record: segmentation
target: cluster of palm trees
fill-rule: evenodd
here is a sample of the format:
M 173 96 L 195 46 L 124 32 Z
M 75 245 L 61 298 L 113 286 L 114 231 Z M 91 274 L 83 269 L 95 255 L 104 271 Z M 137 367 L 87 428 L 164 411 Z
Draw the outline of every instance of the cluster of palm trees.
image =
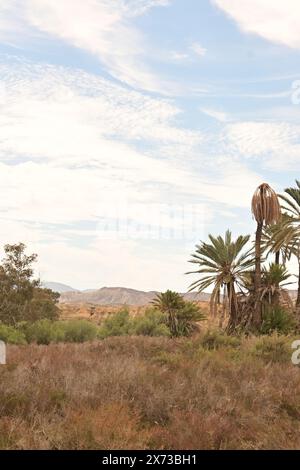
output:
M 257 224 L 255 240 L 251 245 L 250 235 L 240 236 L 234 240 L 230 231 L 226 232 L 225 237 L 209 235 L 209 240 L 196 245 L 196 249 L 190 261 L 197 265 L 197 270 L 187 274 L 200 274 L 199 279 L 191 284 L 190 290 L 196 289 L 200 292 L 212 286 L 211 303 L 211 312 L 215 314 L 220 311 L 229 314 L 228 331 L 232 331 L 241 326 L 259 330 L 262 324 L 264 311 L 268 309 L 288 303 L 291 310 L 293 305 L 287 293 L 284 289 L 290 276 L 286 267 L 286 262 L 295 256 L 299 265 L 298 288 L 298 294 L 294 311 L 300 321 L 300 182 L 296 180 L 296 187 L 287 188 L 282 195 L 278 194 L 266 183 L 261 184 L 256 190 L 252 199 L 252 212 Z M 275 258 L 268 266 L 266 263 L 270 256 Z

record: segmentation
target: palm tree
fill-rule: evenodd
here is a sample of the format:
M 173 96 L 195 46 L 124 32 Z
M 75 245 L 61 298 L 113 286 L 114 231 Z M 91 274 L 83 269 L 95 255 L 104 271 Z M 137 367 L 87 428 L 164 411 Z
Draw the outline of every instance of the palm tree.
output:
M 262 318 L 260 293 L 261 287 L 261 246 L 263 227 L 278 223 L 281 218 L 281 210 L 278 198 L 276 192 L 266 183 L 262 183 L 256 190 L 252 199 L 252 212 L 257 224 L 255 243 L 255 276 L 254 280 L 255 294 L 256 297 L 253 315 L 253 322 L 255 327 L 259 327 L 261 323 Z
M 178 324 L 178 319 L 176 313 L 180 310 L 184 308 L 185 302 L 182 296 L 176 292 L 170 291 L 172 290 L 168 290 L 164 293 L 157 294 L 153 301 L 151 302 L 154 306 L 156 308 L 162 312 L 168 314 L 168 325 L 170 329 L 172 336 L 178 336 L 179 331 Z
M 290 284 L 290 282 L 285 282 L 291 277 L 287 269 L 284 265 L 277 264 L 275 263 L 271 263 L 268 268 L 263 268 L 262 273 L 262 279 L 261 300 L 267 305 L 278 307 L 280 302 L 280 298 L 284 293 L 284 287 Z
M 210 243 L 203 242 L 199 245 L 196 245 L 196 250 L 190 262 L 199 265 L 199 269 L 186 274 L 201 274 L 201 278 L 191 284 L 190 290 L 198 289 L 199 293 L 213 285 L 213 290 L 211 296 L 211 310 L 213 314 L 216 310 L 223 290 L 223 303 L 228 303 L 230 319 L 228 325 L 228 330 L 231 331 L 235 329 L 238 324 L 238 312 L 236 287 L 243 289 L 243 274 L 253 266 L 254 261 L 252 256 L 252 250 L 245 251 L 244 249 L 251 236 L 239 236 L 236 240 L 232 240 L 232 233 L 228 230 L 224 238 L 220 236 L 216 237 L 209 235 Z
M 296 180 L 296 187 L 291 187 L 284 190 L 285 194 L 279 196 L 282 201 L 282 210 L 284 211 L 285 221 L 283 229 L 274 235 L 275 246 L 279 247 L 284 244 L 288 246 L 291 253 L 298 259 L 298 290 L 296 304 L 296 312 L 300 317 L 300 181 Z
M 280 221 L 276 224 L 265 226 L 263 229 L 261 244 L 262 254 L 263 252 L 267 258 L 270 254 L 274 254 L 275 258 L 274 262 L 278 265 L 283 264 L 285 267 L 286 262 L 290 260 L 292 254 L 290 242 L 282 238 L 282 234 L 286 231 L 286 228 L 290 221 L 290 217 L 286 214 L 283 213 Z M 282 242 L 278 243 L 279 239 Z
M 189 336 L 192 332 L 198 328 L 196 323 L 206 319 L 206 317 L 199 306 L 195 303 L 187 301 L 178 293 L 169 290 L 164 293 L 157 294 L 152 303 L 154 307 L 167 315 L 167 323 L 172 337 L 183 336 Z

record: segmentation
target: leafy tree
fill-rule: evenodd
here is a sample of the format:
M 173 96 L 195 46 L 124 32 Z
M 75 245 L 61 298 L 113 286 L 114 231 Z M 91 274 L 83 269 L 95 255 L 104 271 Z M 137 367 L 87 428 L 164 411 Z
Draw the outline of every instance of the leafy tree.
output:
M 46 318 L 50 320 L 56 320 L 58 317 L 58 312 L 57 303 L 59 299 L 60 294 L 49 289 L 38 287 L 36 287 L 33 292 L 33 296 L 28 306 L 28 310 L 26 314 L 26 320 L 32 322 L 38 321 L 38 320 Z
M 209 235 L 210 243 L 203 242 L 199 245 L 196 245 L 196 250 L 190 262 L 198 265 L 200 269 L 186 274 L 201 274 L 200 278 L 191 284 L 190 290 L 196 289 L 201 292 L 213 285 L 213 290 L 211 296 L 211 310 L 213 314 L 216 310 L 223 292 L 223 303 L 229 305 L 229 313 L 230 317 L 228 327 L 229 330 L 234 330 L 238 323 L 237 288 L 243 289 L 244 283 L 244 276 L 254 264 L 252 249 L 244 250 L 251 236 L 239 236 L 236 240 L 232 240 L 232 234 L 228 229 L 224 238 L 220 236 L 216 237 Z
M 37 258 L 37 254 L 26 255 L 25 251 L 26 247 L 22 242 L 18 244 L 8 245 L 4 246 L 5 255 L 0 270 L 0 320 L 4 323 L 14 325 L 21 321 L 30 321 L 42 318 L 48 318 L 53 319 L 58 317 L 58 311 L 56 304 L 59 295 L 47 289 L 42 289 L 38 280 L 33 279 L 33 270 L 32 266 Z

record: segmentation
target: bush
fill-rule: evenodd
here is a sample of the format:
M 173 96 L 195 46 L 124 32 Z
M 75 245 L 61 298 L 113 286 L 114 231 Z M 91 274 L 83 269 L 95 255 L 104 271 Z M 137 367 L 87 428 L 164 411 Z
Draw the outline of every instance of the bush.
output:
M 270 334 L 274 332 L 277 332 L 282 334 L 286 334 L 294 330 L 296 326 L 296 323 L 294 318 L 290 312 L 279 306 L 278 307 L 268 308 L 263 315 L 263 320 L 261 330 L 261 334 Z
M 272 336 L 267 336 L 259 338 L 255 345 L 253 353 L 257 357 L 261 358 L 267 362 L 290 362 L 291 358 L 291 351 L 290 346 L 291 345 L 287 344 L 286 338 L 278 336 L 276 333 Z
M 196 322 L 198 322 L 206 320 L 206 316 L 198 305 L 192 302 L 185 301 L 184 306 L 176 312 L 177 321 L 178 323 L 178 336 L 190 336 L 193 332 L 193 331 L 197 330 L 197 326 Z
M 121 336 L 129 334 L 131 327 L 131 322 L 128 309 L 123 309 L 107 318 L 103 322 L 98 331 L 98 337 L 101 339 L 112 336 Z
M 159 311 L 153 308 L 148 308 L 143 316 L 137 317 L 132 320 L 131 329 L 132 334 L 138 335 L 151 336 L 170 336 L 170 331 L 166 324 L 166 316 Z
M 42 344 L 47 345 L 55 341 L 55 337 L 53 329 L 53 322 L 47 319 L 43 319 L 32 323 L 24 323 L 19 327 L 22 329 L 28 343 L 36 342 L 38 344 Z
M 97 326 L 90 322 L 86 320 L 72 320 L 63 323 L 61 327 L 64 332 L 64 342 L 71 342 L 82 343 L 86 341 L 90 341 L 94 340 L 97 336 Z M 55 332 L 59 334 L 62 333 L 58 330 Z
M 212 330 L 214 331 L 209 331 L 205 333 L 201 341 L 203 348 L 210 350 L 214 350 L 218 349 L 222 347 L 230 347 L 235 348 L 239 347 L 241 342 L 240 342 L 239 338 L 232 336 L 227 335 L 217 330 Z
M 26 344 L 26 339 L 24 333 L 10 326 L 0 323 L 0 340 L 1 340 L 7 343 L 19 345 L 24 344 Z

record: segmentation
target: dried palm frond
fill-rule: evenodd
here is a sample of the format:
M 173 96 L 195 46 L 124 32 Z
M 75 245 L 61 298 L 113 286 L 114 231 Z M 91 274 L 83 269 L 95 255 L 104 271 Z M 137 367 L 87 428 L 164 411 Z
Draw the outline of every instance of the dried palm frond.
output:
M 253 196 L 252 201 L 252 212 L 257 223 L 268 225 L 278 223 L 281 218 L 281 210 L 279 201 L 278 197 L 276 193 L 267 183 L 262 183 L 256 190 Z

